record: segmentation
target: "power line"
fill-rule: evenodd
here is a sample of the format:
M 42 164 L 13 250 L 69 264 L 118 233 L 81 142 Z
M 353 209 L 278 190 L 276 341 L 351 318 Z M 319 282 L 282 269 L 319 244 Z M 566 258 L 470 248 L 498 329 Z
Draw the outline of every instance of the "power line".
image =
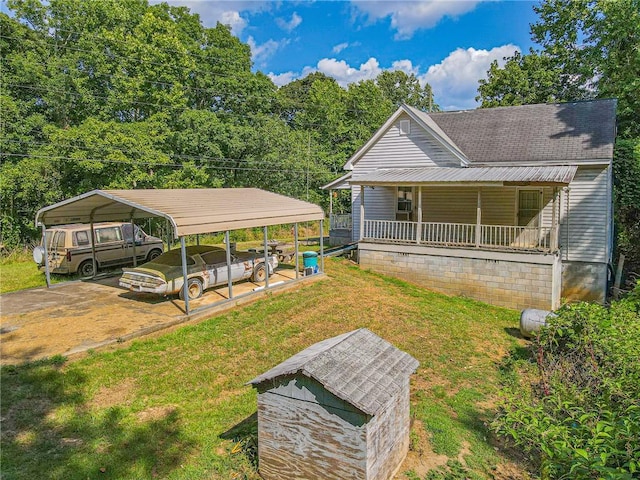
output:
M 47 155 L 27 154 L 2 153 L 0 156 L 24 158 L 44 158 L 52 160 L 68 160 L 78 162 L 95 162 L 113 164 L 122 164 L 132 166 L 138 166 L 142 165 L 146 166 L 167 167 L 183 168 L 192 167 L 198 169 L 227 170 L 236 171 L 259 171 L 263 172 L 267 169 L 263 167 L 259 168 L 245 167 L 231 167 L 207 165 L 188 165 L 173 163 L 165 163 L 158 161 L 154 162 L 137 160 L 133 161 L 105 159 L 87 158 L 80 158 L 64 156 Z M 296 173 L 297 174 L 307 173 L 307 170 L 284 169 L 278 168 L 278 172 Z M 327 175 L 332 172 L 312 171 L 308 173 L 318 176 Z
M 110 152 L 123 152 L 140 154 L 139 150 L 127 148 L 120 148 L 123 144 L 117 144 L 103 145 L 93 148 L 88 147 L 84 145 L 78 145 L 66 143 L 50 142 L 36 142 L 28 140 L 24 140 L 12 139 L 0 137 L 0 144 L 4 143 L 19 144 L 33 146 L 52 146 L 79 150 L 84 151 L 104 150 Z M 190 155 L 161 152 L 158 152 L 173 158 L 178 158 L 188 160 L 193 160 L 206 161 L 207 163 L 218 162 L 236 162 L 254 163 L 278 166 L 282 166 L 282 163 L 275 160 L 271 160 L 262 158 L 254 159 L 242 158 L 214 157 L 202 155 Z M 326 172 L 330 174 L 335 172 Z

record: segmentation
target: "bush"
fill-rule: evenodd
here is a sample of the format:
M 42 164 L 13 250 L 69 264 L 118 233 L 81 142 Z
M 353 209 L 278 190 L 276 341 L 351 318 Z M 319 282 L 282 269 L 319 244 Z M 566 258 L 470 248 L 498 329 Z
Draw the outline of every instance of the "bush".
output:
M 520 381 L 513 384 L 507 389 L 497 417 L 493 424 L 496 431 L 509 439 L 528 454 L 538 467 L 543 478 L 561 478 L 584 479 L 598 478 L 625 479 L 637 478 L 640 472 L 640 313 L 640 285 L 628 298 L 614 303 L 608 308 L 599 305 L 583 303 L 566 306 L 548 324 L 531 344 L 529 361 L 522 365 Z

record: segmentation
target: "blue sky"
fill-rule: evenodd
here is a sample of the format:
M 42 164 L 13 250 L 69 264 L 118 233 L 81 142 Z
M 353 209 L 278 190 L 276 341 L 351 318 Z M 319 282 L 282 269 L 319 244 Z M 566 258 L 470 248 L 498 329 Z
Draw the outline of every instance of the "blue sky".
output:
M 432 85 L 437 103 L 446 110 L 475 108 L 478 80 L 484 78 L 492 60 L 500 61 L 517 50 L 526 52 L 532 44 L 528 25 L 537 19 L 532 8 L 538 1 L 473 1 L 459 0 L 437 1 L 287 1 L 269 2 L 253 0 L 169 0 L 169 4 L 185 6 L 200 16 L 205 26 L 214 26 L 217 21 L 230 25 L 234 34 L 251 46 L 255 69 L 269 75 L 276 84 L 282 85 L 314 71 L 320 71 L 337 79 L 341 85 L 375 77 L 384 69 L 396 69 L 415 74 L 422 81 Z

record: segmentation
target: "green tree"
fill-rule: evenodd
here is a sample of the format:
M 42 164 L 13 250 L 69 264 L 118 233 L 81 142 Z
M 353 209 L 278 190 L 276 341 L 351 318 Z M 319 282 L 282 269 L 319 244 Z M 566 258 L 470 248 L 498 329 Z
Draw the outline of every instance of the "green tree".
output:
M 397 107 L 403 104 L 410 105 L 427 112 L 438 111 L 440 110 L 439 106 L 435 103 L 431 86 L 427 83 L 423 88 L 420 84 L 415 74 L 408 74 L 399 70 L 386 70 L 379 74 L 375 81 L 382 92 L 383 97 L 389 101 Z

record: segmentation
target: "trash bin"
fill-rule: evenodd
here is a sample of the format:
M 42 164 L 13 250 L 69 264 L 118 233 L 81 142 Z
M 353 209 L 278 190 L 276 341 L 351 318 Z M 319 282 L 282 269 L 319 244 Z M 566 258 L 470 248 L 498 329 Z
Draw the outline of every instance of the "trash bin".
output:
M 303 253 L 303 263 L 305 276 L 311 274 L 318 273 L 318 252 L 308 251 Z

